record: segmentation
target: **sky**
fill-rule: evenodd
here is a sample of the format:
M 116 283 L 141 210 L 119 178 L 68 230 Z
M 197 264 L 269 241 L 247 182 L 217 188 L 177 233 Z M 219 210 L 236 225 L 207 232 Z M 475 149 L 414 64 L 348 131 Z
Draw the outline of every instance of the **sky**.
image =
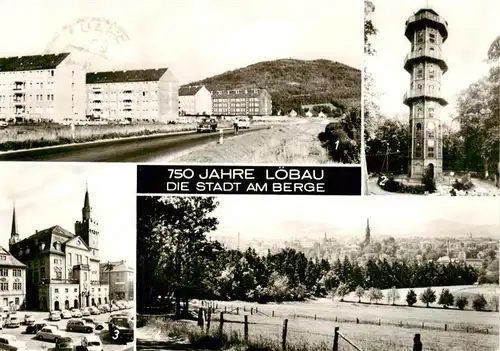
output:
M 36 54 L 48 49 L 55 50 L 68 44 L 80 46 L 83 41 L 87 42 L 92 35 L 82 33 L 77 24 L 72 35 L 65 36 L 69 31 L 60 30 L 67 24 L 86 17 L 101 17 L 117 24 L 129 39 L 115 46 L 108 41 L 104 44 L 110 47 L 111 57 L 107 59 L 96 59 L 92 67 L 96 70 L 112 70 L 169 67 L 182 84 L 262 61 L 284 58 L 310 59 L 327 59 L 341 62 L 359 69 L 363 67 L 362 39 L 363 35 L 363 5 L 361 1 L 336 0 L 256 0 L 248 1 L 226 0 L 103 0 L 99 1 L 25 0 L 3 0 L 0 5 L 0 32 L 13 34 L 2 36 L 0 56 Z M 62 33 L 58 42 L 50 42 L 56 33 Z M 22 28 L 13 32 L 13 28 Z
M 135 189 L 136 178 L 135 166 L 131 164 L 97 164 L 86 163 L 78 164 L 45 162 L 41 163 L 21 162 L 12 163 L 0 162 L 0 234 L 0 245 L 7 249 L 11 230 L 13 202 L 15 202 L 18 232 L 22 239 L 34 234 L 36 230 L 42 230 L 55 225 L 59 225 L 74 234 L 74 222 L 81 219 L 86 186 L 88 182 L 89 196 L 94 218 L 99 223 L 100 237 L 100 251 L 101 261 L 125 260 L 135 266 L 136 227 L 135 222 Z
M 212 237 L 223 236 L 236 236 L 239 231 L 241 239 L 265 238 L 272 239 L 281 238 L 287 240 L 304 236 L 321 237 L 326 233 L 338 235 L 363 235 L 368 217 L 372 231 L 384 235 L 402 236 L 404 234 L 414 236 L 430 236 L 450 230 L 460 234 L 466 234 L 459 231 L 477 227 L 487 227 L 500 235 L 500 203 L 496 197 L 433 197 L 399 196 L 393 197 L 375 196 L 367 197 L 285 196 L 227 195 L 218 197 L 220 204 L 213 214 L 220 222 L 217 232 L 212 233 Z
M 448 72 L 442 77 L 442 95 L 448 100 L 449 104 L 443 111 L 443 119 L 450 122 L 453 115 L 457 94 L 488 72 L 488 65 L 484 62 L 490 45 L 500 33 L 500 22 L 497 17 L 500 12 L 500 1 L 496 0 L 435 0 L 428 0 L 428 5 L 432 8 L 448 22 L 448 29 L 449 35 L 442 47 L 444 56 L 449 68 Z M 373 23 L 379 32 L 370 39 L 377 53 L 375 57 L 366 57 L 366 64 L 369 70 L 373 73 L 377 88 L 382 95 L 380 103 L 381 111 L 384 115 L 391 117 L 395 114 L 408 114 L 408 107 L 402 103 L 403 94 L 409 89 L 410 75 L 403 68 L 404 58 L 410 50 L 410 43 L 404 35 L 405 21 L 419 9 L 426 6 L 426 0 L 374 0 L 375 10 L 372 16 Z

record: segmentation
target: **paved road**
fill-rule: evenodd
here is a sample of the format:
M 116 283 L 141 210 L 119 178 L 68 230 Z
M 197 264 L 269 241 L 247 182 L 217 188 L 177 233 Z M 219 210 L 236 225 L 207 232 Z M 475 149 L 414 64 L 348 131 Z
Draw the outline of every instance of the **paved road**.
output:
M 83 145 L 74 144 L 63 146 L 0 153 L 0 161 L 63 161 L 86 162 L 146 162 L 156 159 L 161 156 L 166 156 L 170 154 L 175 153 L 212 141 L 218 140 L 219 136 L 219 132 L 211 133 L 194 133 L 188 133 L 168 135 L 161 135 L 138 138 L 129 138 L 110 141 L 82 144 Z M 257 126 L 246 130 L 240 130 L 240 134 L 269 128 L 266 126 Z M 224 138 L 234 136 L 234 132 L 232 129 L 224 130 Z
M 8 334 L 9 335 L 14 335 L 20 341 L 26 344 L 28 350 L 55 350 L 55 343 L 46 341 L 42 341 L 35 339 L 35 335 L 31 334 L 25 334 L 26 326 L 22 324 L 19 328 L 5 328 L 0 331 L 0 335 Z M 72 338 L 76 347 L 76 351 L 82 350 L 81 345 L 81 341 L 82 337 L 89 334 L 84 333 L 70 332 L 66 331 L 66 326 L 67 320 L 64 319 L 60 321 L 48 321 L 48 312 L 27 312 L 19 311 L 18 315 L 22 323 L 23 322 L 25 314 L 28 314 L 33 316 L 37 322 L 43 321 L 53 325 L 58 325 L 59 329 L 64 332 L 67 336 Z M 104 330 L 98 331 L 94 331 L 94 334 L 98 335 L 102 342 L 104 351 L 120 351 L 133 350 L 133 345 L 132 341 L 127 344 L 116 344 L 111 338 L 106 327 Z M 88 317 L 100 322 L 107 322 L 110 313 L 107 313 L 96 316 Z

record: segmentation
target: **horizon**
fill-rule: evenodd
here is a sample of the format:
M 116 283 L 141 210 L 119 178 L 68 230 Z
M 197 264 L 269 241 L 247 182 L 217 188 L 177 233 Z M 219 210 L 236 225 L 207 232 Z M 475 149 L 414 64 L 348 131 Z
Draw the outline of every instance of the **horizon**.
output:
M 449 105 L 442 109 L 442 121 L 453 126 L 457 123 L 452 120 L 456 113 L 455 109 L 456 95 L 488 73 L 489 65 L 485 62 L 489 47 L 493 41 L 500 33 L 500 24 L 495 17 L 500 11 L 500 3 L 496 0 L 485 0 L 479 5 L 475 0 L 461 0 L 450 6 L 446 0 L 436 0 L 428 1 L 429 6 L 422 0 L 420 7 L 412 0 L 401 1 L 396 3 L 382 0 L 374 0 L 375 11 L 372 15 L 373 24 L 378 31 L 370 40 L 376 52 L 375 57 L 365 56 L 369 72 L 373 74 L 377 92 L 382 94 L 379 103 L 382 115 L 391 118 L 399 114 L 408 116 L 409 108 L 403 104 L 403 95 L 409 89 L 410 81 L 410 74 L 405 71 L 403 67 L 404 58 L 410 50 L 410 43 L 404 35 L 404 26 L 407 19 L 420 8 L 428 7 L 434 10 L 448 22 L 449 37 L 442 46 L 444 58 L 448 65 L 449 69 L 442 77 L 442 96 L 448 101 Z
M 227 0 L 208 1 L 204 0 L 191 0 L 182 2 L 151 0 L 143 2 L 109 0 L 102 2 L 83 1 L 76 4 L 63 3 L 52 0 L 41 2 L 30 0 L 19 0 L 2 2 L 3 10 L 0 16 L 0 30 L 7 32 L 9 28 L 18 26 L 20 17 L 37 31 L 26 30 L 4 38 L 1 57 L 40 54 L 46 50 L 61 52 L 67 51 L 57 48 L 68 44 L 79 45 L 77 35 L 69 36 L 62 28 L 80 18 L 97 17 L 106 19 L 116 24 L 129 39 L 113 47 L 108 42 L 110 56 L 109 60 L 94 57 L 90 71 L 125 70 L 169 67 L 178 79 L 180 85 L 187 84 L 263 61 L 291 58 L 304 60 L 325 59 L 339 62 L 360 70 L 363 66 L 362 38 L 363 30 L 363 18 L 362 3 L 353 3 L 340 0 L 329 1 L 325 0 L 294 0 L 293 4 L 279 0 L 270 4 L 260 0 L 244 3 Z M 336 45 L 325 45 L 324 36 L 341 30 L 343 34 L 335 38 Z M 303 13 L 316 12 L 315 21 L 304 20 Z M 52 43 L 56 33 L 62 34 Z M 163 14 L 170 14 L 166 21 Z M 118 6 L 122 11 L 115 11 Z M 335 11 L 341 7 L 343 11 Z
M 134 165 L 112 164 L 73 164 L 44 162 L 35 164 L 27 162 L 19 163 L 1 162 L 0 167 L 1 178 L 0 183 L 0 230 L 4 234 L 0 240 L 0 245 L 8 250 L 8 241 L 10 236 L 12 220 L 12 210 L 15 202 L 17 229 L 21 240 L 33 235 L 38 231 L 58 225 L 74 234 L 74 221 L 81 220 L 86 184 L 88 182 L 89 197 L 94 219 L 99 223 L 99 249 L 101 262 L 126 260 L 128 265 L 135 267 L 136 230 L 135 225 L 135 189 L 132 185 L 135 181 Z M 117 243 L 120 243 L 120 251 L 115 248 Z

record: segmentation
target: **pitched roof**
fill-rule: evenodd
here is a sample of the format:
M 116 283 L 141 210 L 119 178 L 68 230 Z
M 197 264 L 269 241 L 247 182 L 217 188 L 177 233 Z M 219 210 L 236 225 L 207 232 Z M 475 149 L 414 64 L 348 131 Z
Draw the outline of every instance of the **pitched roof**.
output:
M 168 68 L 161 68 L 159 69 L 131 70 L 125 71 L 92 72 L 86 74 L 86 84 L 96 84 L 115 83 L 130 82 L 157 81 L 167 72 Z
M 9 253 L 7 250 L 0 246 L 0 266 L 19 267 L 21 268 L 26 266 Z M 2 258 L 5 257 L 5 260 Z
M 32 235 L 12 245 L 11 249 L 11 253 L 17 257 L 29 257 L 44 253 L 64 254 L 64 243 L 76 236 L 58 225 L 46 229 L 39 231 Z M 56 245 L 57 242 L 61 245 Z M 27 250 L 29 247 L 29 253 Z
M 54 69 L 65 59 L 69 56 L 69 53 L 62 53 L 58 54 L 50 54 L 40 55 L 24 56 L 10 57 L 0 58 L 0 72 L 17 71 L 41 70 L 46 69 Z
M 133 272 L 133 268 L 127 265 L 126 260 L 121 260 L 123 261 L 113 261 L 104 263 L 100 263 L 100 268 L 101 272 L 108 272 L 107 266 L 113 266 L 113 268 L 108 271 L 112 273 L 115 272 L 121 272 L 128 271 Z
M 179 96 L 189 96 L 194 95 L 204 86 L 184 86 L 179 88 Z

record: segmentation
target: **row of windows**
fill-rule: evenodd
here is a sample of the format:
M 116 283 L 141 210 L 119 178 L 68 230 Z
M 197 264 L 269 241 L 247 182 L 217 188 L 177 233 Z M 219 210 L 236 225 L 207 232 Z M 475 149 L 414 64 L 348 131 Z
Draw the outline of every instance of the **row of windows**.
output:
M 32 101 L 33 97 L 33 95 L 28 95 L 19 96 L 13 95 L 0 95 L 0 102 L 8 102 L 6 101 L 13 102 L 19 102 Z M 44 95 L 42 94 L 36 94 L 35 97 L 35 101 L 43 101 L 44 99 Z M 46 97 L 46 101 L 54 101 L 54 94 L 47 94 Z M 73 100 L 74 99 L 74 95 L 72 99 Z
M 9 75 L 34 76 L 42 77 L 45 76 L 50 77 L 54 77 L 56 71 L 52 70 L 28 70 L 24 71 L 14 71 L 2 72 L 0 75 L 0 82 L 2 78 L 2 75 L 11 76 Z
M 139 96 L 154 95 L 158 95 L 158 90 L 153 90 L 155 91 L 142 91 L 142 93 L 139 91 L 132 92 L 128 93 L 113 91 L 109 92 L 91 91 L 90 91 L 88 95 L 91 96 L 96 96 L 107 95 L 105 96 L 114 95 L 121 95 L 124 97 L 129 97 L 133 95 Z M 172 91 L 168 93 L 172 94 Z
M 0 291 L 9 291 L 9 283 L 7 282 L 1 282 L 0 285 Z M 22 283 L 18 282 L 14 282 L 12 285 L 13 290 L 18 291 L 22 290 Z
M 59 293 L 59 288 L 54 288 L 54 292 L 56 293 Z M 69 288 L 65 288 L 65 293 L 69 293 Z M 74 288 L 74 292 L 76 293 L 78 292 L 78 288 Z M 105 287 L 103 288 L 102 288 L 105 293 L 107 290 L 107 288 Z M 91 288 L 91 292 L 95 292 L 95 288 Z M 101 292 L 101 288 L 97 288 L 98 292 Z
M 27 88 L 27 84 L 24 82 L 16 82 L 12 83 L 6 83 L 0 84 L 0 90 L 24 90 Z M 29 82 L 28 88 L 31 90 L 34 89 L 54 89 L 55 82 L 53 81 L 50 81 L 46 82 Z
M 22 275 L 22 270 L 20 269 L 12 269 L 12 276 L 15 277 L 21 277 Z M 0 276 L 4 277 L 8 277 L 9 276 L 9 272 L 10 270 L 5 268 L 1 268 L 3 269 L 0 269 Z
M 252 101 L 257 102 L 260 100 L 257 98 L 236 98 L 232 97 L 220 98 L 213 97 L 212 99 L 214 103 L 217 102 L 224 101 L 239 102 Z
M 437 31 L 431 28 L 427 28 L 427 30 L 423 30 L 417 31 L 417 37 L 416 42 L 418 43 L 422 43 L 427 40 L 428 42 L 433 43 L 440 43 L 440 37 L 437 32 Z

